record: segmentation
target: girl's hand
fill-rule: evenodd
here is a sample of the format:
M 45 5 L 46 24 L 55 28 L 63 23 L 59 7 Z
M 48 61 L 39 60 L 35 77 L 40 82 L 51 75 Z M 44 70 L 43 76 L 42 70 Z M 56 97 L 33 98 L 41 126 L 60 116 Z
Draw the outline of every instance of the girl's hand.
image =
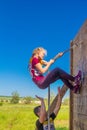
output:
M 60 58 L 63 54 L 63 52 L 61 52 L 57 55 L 59 55 Z

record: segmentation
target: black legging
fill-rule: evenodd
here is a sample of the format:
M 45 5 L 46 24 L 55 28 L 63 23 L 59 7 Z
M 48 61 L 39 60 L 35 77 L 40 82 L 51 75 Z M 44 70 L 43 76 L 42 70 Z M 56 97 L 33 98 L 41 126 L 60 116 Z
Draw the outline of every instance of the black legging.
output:
M 60 68 L 56 68 L 54 69 L 48 73 L 46 77 L 45 76 L 44 80 L 38 82 L 38 84 L 37 84 L 39 88 L 43 89 L 47 88 L 50 84 L 60 79 L 64 82 L 65 86 L 66 84 L 68 88 L 69 87 L 72 91 L 73 89 L 73 85 L 68 81 L 74 81 L 75 79 L 73 76 L 67 73 L 61 69 Z

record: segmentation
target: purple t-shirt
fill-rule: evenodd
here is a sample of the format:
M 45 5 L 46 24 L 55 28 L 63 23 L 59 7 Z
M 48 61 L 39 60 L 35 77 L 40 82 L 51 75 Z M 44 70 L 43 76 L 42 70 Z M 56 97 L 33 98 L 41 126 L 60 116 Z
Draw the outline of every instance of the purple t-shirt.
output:
M 34 58 L 33 56 L 32 61 L 29 66 L 30 72 L 33 80 L 37 85 L 38 83 L 38 81 L 42 81 L 44 78 L 44 76 L 40 73 L 41 72 L 37 70 L 35 66 L 36 64 L 40 63 L 40 59 L 39 59 L 35 57 Z

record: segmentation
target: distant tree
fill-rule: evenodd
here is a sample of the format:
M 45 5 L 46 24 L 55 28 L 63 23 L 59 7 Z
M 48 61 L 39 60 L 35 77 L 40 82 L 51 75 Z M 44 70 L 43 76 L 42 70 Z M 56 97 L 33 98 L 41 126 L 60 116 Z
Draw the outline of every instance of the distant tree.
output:
M 25 97 L 24 98 L 25 104 L 30 104 L 32 99 L 31 97 L 27 96 Z
M 2 104 L 4 103 L 0 102 L 0 106 L 4 105 Z
M 20 98 L 18 93 L 19 92 L 15 91 L 13 93 L 12 91 L 12 96 L 11 103 L 16 104 L 18 103 Z
M 4 102 L 4 99 L 1 99 L 1 102 Z

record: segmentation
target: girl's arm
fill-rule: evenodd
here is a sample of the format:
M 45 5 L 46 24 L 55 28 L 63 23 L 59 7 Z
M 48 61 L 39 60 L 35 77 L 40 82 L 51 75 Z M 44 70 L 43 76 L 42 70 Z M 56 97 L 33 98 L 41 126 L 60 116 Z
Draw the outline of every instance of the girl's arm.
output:
M 44 101 L 44 99 L 43 98 L 36 95 L 36 96 L 41 102 L 41 106 L 39 119 L 40 123 L 43 123 L 46 119 L 46 114 L 47 116 L 45 104 Z
M 43 60 L 40 62 L 44 65 L 47 65 L 48 62 L 44 60 Z
M 37 63 L 35 66 L 37 69 L 38 71 L 39 69 L 40 73 L 44 73 L 48 70 L 52 63 L 54 63 L 54 60 L 51 59 L 49 62 L 46 62 L 46 66 L 44 67 L 42 67 L 41 63 Z

